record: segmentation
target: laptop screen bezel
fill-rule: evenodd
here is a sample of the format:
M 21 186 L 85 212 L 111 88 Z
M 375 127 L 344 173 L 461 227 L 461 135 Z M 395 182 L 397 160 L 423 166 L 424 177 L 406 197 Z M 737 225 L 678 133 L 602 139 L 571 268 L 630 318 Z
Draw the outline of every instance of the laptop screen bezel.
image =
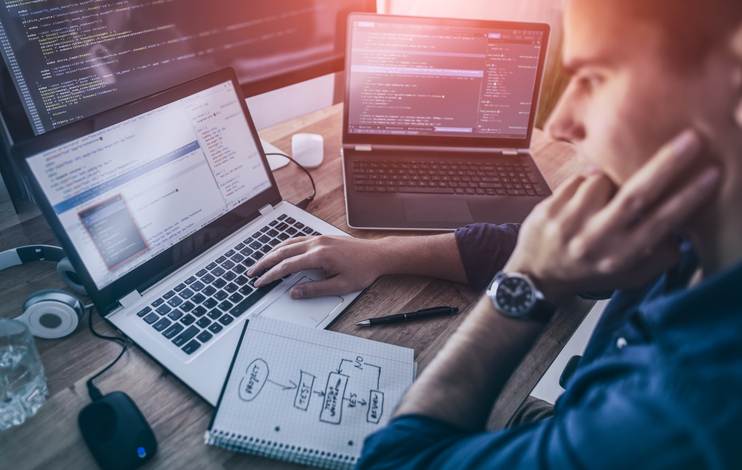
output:
M 481 148 L 492 149 L 501 148 L 528 149 L 530 145 L 536 115 L 547 54 L 551 27 L 546 23 L 497 21 L 441 18 L 354 13 L 348 16 L 345 68 L 346 72 L 343 120 L 343 145 L 379 145 L 463 148 Z M 505 29 L 538 31 L 543 32 L 543 41 L 539 58 L 531 103 L 531 108 L 526 136 L 521 139 L 511 139 L 495 137 L 479 137 L 453 136 L 438 137 L 427 135 L 418 136 L 379 134 L 348 133 L 349 121 L 349 106 L 351 83 L 352 38 L 353 32 L 352 23 L 355 21 L 410 23 L 425 25 L 479 28 L 490 29 Z
M 48 132 L 12 147 L 13 156 L 26 175 L 42 212 L 81 280 L 98 311 L 104 315 L 119 307 L 119 300 L 136 289 L 140 293 L 194 259 L 260 216 L 260 210 L 268 204 L 277 205 L 282 199 L 259 139 L 257 131 L 251 118 L 235 73 L 230 67 L 191 81 Z M 188 251 L 188 238 L 172 246 L 102 289 L 98 289 L 91 276 L 32 172 L 27 159 L 47 150 L 174 102 L 228 81 L 231 81 L 248 123 L 252 137 L 257 144 L 258 152 L 270 181 L 270 187 L 227 213 L 200 230 L 206 230 L 219 227 L 221 232 L 207 243 L 176 262 L 173 259 L 175 250 Z

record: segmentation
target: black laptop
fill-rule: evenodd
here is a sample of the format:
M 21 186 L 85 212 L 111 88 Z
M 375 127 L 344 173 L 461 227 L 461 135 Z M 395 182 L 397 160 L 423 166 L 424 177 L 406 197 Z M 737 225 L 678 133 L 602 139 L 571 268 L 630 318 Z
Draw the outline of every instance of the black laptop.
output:
M 342 150 L 347 219 L 349 227 L 376 229 L 446 230 L 477 222 L 501 223 L 521 222 L 536 204 L 552 193 L 529 153 L 550 30 L 548 24 L 412 17 L 352 13 L 349 17 L 346 62 L 346 79 Z

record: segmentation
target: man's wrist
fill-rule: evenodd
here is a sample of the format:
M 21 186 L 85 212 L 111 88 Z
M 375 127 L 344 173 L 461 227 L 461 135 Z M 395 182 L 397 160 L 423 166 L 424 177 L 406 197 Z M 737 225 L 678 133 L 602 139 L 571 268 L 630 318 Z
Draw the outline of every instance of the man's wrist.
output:
M 527 275 L 536 288 L 542 293 L 545 301 L 553 305 L 558 305 L 567 295 L 559 282 L 548 280 L 536 273 L 525 264 L 510 261 L 503 267 L 502 272 L 507 273 L 518 273 Z

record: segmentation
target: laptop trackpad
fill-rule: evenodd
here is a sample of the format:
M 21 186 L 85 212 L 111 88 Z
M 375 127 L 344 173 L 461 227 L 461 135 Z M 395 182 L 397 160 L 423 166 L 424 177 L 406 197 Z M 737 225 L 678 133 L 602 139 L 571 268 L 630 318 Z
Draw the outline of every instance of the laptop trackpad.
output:
M 325 296 L 312 299 L 306 299 L 296 300 L 291 298 L 289 293 L 291 288 L 299 284 L 314 280 L 307 276 L 303 276 L 298 281 L 291 285 L 286 287 L 284 293 L 275 301 L 261 312 L 260 315 L 309 327 L 315 328 L 345 300 L 338 296 Z
M 457 200 L 429 198 L 423 199 L 403 199 L 402 201 L 405 219 L 410 222 L 460 222 L 463 224 L 475 222 L 473 218 L 466 201 L 462 200 Z

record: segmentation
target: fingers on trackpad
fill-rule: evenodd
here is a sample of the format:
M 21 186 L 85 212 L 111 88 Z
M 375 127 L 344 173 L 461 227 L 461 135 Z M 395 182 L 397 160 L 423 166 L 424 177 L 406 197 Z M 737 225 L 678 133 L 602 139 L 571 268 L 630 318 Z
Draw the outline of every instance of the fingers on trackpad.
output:
M 319 297 L 311 299 L 307 299 L 295 300 L 290 297 L 290 290 L 297 285 L 315 280 L 307 276 L 303 276 L 295 282 L 281 287 L 284 291 L 282 295 L 260 313 L 260 315 L 310 327 L 317 327 L 325 318 L 336 310 L 343 303 L 344 299 L 335 295 Z

